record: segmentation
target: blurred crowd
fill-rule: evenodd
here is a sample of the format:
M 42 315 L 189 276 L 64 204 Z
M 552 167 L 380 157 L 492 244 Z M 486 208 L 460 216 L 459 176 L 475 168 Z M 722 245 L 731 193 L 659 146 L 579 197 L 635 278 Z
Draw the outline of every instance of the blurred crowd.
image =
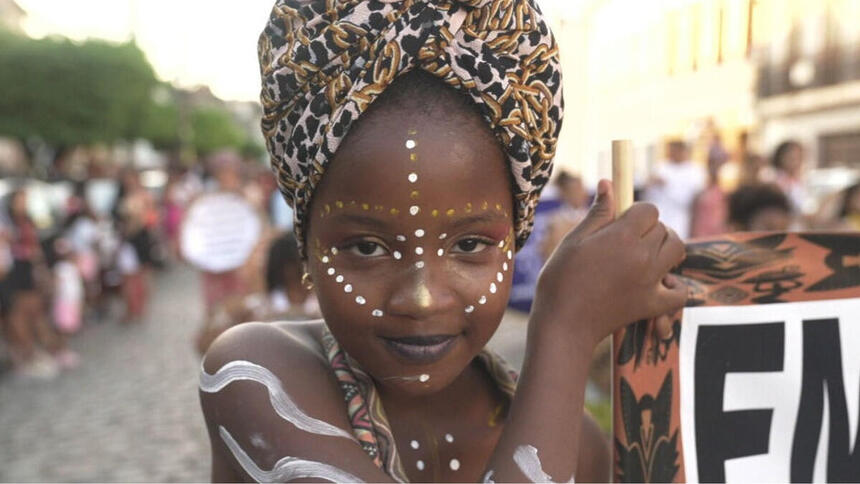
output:
M 100 324 L 143 325 L 150 303 L 151 286 L 157 273 L 183 261 L 182 235 L 185 213 L 208 193 L 232 193 L 240 198 L 263 228 L 253 242 L 255 248 L 242 264 L 229 270 L 212 272 L 200 269 L 203 321 L 177 321 L 177 324 L 199 324 L 198 338 L 192 344 L 202 353 L 219 333 L 231 326 L 247 320 L 298 319 L 318 316 L 319 311 L 311 292 L 301 285 L 301 267 L 291 227 L 292 217 L 268 169 L 254 161 L 243 160 L 235 151 L 218 152 L 194 167 L 165 170 L 162 179 L 130 168 L 106 177 L 95 176 L 76 181 L 64 180 L 48 183 L 26 178 L 0 180 L 0 378 L 50 380 L 79 365 L 83 356 L 70 350 L 69 339 Z
M 690 144 L 682 140 L 671 140 L 666 143 L 664 160 L 656 165 L 643 185 L 636 190 L 637 199 L 654 203 L 659 210 L 661 220 L 686 240 L 740 231 L 860 230 L 860 174 L 854 174 L 854 179 L 843 179 L 840 188 L 822 194 L 811 191 L 806 176 L 811 165 L 809 151 L 798 141 L 786 140 L 779 144 L 768 157 L 749 150 L 746 135 L 742 136 L 734 153 L 725 148 L 719 135 L 715 133 L 708 142 L 704 163 L 693 161 Z M 585 217 L 591 198 L 580 177 L 563 171 L 555 178 L 555 187 L 563 206 L 553 214 L 542 243 L 542 254 L 547 257 L 565 234 Z

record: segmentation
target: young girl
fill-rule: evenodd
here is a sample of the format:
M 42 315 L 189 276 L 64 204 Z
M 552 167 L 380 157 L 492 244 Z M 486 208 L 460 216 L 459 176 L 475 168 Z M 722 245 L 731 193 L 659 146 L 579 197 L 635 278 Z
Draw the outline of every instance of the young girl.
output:
M 562 107 L 557 47 L 534 2 L 526 0 L 424 0 L 318 1 L 278 0 L 260 43 L 263 82 L 264 130 L 282 191 L 295 209 L 295 228 L 307 269 L 305 281 L 315 289 L 324 319 L 312 323 L 244 324 L 230 329 L 214 342 L 203 361 L 199 393 L 213 449 L 213 480 L 443 481 L 608 480 L 607 448 L 581 407 L 592 348 L 607 334 L 633 320 L 667 313 L 683 305 L 686 291 L 665 274 L 683 258 L 683 243 L 659 222 L 653 205 L 635 205 L 615 222 L 610 183 L 600 182 L 597 202 L 580 226 L 563 240 L 541 275 L 530 319 L 524 367 L 519 378 L 485 346 L 501 321 L 510 289 L 514 253 L 527 239 L 537 198 L 550 173 Z

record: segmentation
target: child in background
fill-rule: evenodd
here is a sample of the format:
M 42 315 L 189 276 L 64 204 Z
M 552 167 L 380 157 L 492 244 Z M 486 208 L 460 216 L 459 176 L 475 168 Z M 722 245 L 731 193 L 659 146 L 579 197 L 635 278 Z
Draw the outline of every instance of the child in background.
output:
M 780 188 L 773 184 L 754 184 L 739 187 L 735 192 L 731 194 L 728 201 L 729 221 L 730 229 L 734 231 L 787 231 L 792 223 L 792 210 L 789 200 Z
M 60 332 L 67 334 L 76 333 L 81 327 L 84 297 L 84 282 L 74 261 L 74 254 L 68 241 L 59 237 L 54 243 L 54 250 L 57 260 L 53 266 L 54 282 L 52 313 L 55 325 Z
M 241 324 L 225 332 L 211 346 L 202 363 L 200 394 L 212 446 L 213 481 L 288 481 L 307 478 L 340 482 L 485 481 L 609 480 L 608 443 L 582 409 L 586 374 L 594 346 L 611 332 L 632 321 L 672 312 L 683 305 L 687 291 L 667 272 L 684 258 L 683 243 L 659 221 L 654 206 L 638 203 L 616 220 L 610 182 L 599 183 L 597 201 L 583 222 L 559 244 L 540 277 L 530 319 L 523 372 L 519 376 L 485 346 L 502 319 L 511 287 L 514 254 L 528 239 L 539 194 L 550 175 L 563 109 L 558 49 L 536 4 L 532 0 L 388 1 L 347 2 L 279 0 L 259 43 L 263 81 L 264 131 L 281 190 L 295 209 L 295 232 L 306 271 L 303 280 L 315 290 L 324 319 L 307 323 Z

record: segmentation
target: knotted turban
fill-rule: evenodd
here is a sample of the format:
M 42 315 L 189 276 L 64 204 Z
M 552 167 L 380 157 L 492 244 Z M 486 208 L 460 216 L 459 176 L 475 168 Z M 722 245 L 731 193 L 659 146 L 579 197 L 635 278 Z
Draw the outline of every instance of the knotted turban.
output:
M 538 197 L 550 174 L 563 112 L 562 85 L 557 45 L 534 0 L 277 0 L 258 44 L 262 82 L 261 100 L 263 108 L 262 128 L 280 190 L 294 210 L 296 237 L 302 244 L 306 213 L 313 194 L 331 159 L 354 122 L 399 75 L 417 68 L 430 72 L 450 86 L 468 95 L 478 106 L 506 153 L 514 182 L 516 247 L 521 247 L 531 232 Z

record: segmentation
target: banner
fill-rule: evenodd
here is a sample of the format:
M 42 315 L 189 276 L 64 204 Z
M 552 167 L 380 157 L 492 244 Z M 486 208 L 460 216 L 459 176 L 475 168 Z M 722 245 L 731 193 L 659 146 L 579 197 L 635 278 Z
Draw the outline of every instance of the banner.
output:
M 676 272 L 691 291 L 686 307 L 674 320 L 672 335 L 664 340 L 657 336 L 650 321 L 635 322 L 614 336 L 614 479 L 619 482 L 771 482 L 860 481 L 860 269 L 860 233 L 738 233 L 687 243 L 687 258 Z

